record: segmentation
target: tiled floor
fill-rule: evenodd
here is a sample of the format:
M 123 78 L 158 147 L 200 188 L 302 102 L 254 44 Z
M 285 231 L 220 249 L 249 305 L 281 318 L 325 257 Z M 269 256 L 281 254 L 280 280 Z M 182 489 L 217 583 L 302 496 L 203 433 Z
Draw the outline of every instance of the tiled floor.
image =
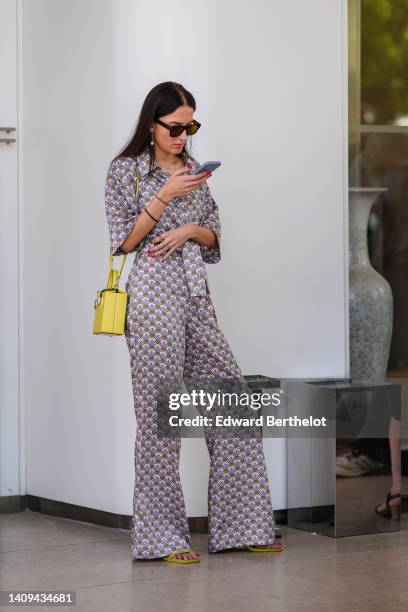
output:
M 332 539 L 281 526 L 285 550 L 280 553 L 254 553 L 239 551 L 225 552 L 207 555 L 207 536 L 193 534 L 193 544 L 202 554 L 201 563 L 189 565 L 174 565 L 161 560 L 132 561 L 130 557 L 129 533 L 27 511 L 0 515 L 0 590 L 36 589 L 76 590 L 77 605 L 66 609 L 85 611 L 143 612 L 204 611 L 213 612 L 222 608 L 236 612 L 249 611 L 299 612 L 366 611 L 402 612 L 408 609 L 408 517 L 404 514 L 400 532 Z M 54 608 L 40 606 L 28 609 L 49 611 Z M 1 610 L 17 609 L 2 606 Z

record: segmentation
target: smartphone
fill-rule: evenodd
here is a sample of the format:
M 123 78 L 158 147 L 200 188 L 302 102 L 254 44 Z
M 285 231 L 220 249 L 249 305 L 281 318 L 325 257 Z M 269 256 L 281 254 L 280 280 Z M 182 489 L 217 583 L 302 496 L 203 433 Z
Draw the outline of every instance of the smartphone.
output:
M 194 175 L 194 174 L 198 174 L 204 172 L 212 172 L 221 165 L 221 161 L 208 161 L 203 163 L 193 170 L 190 171 L 189 174 Z

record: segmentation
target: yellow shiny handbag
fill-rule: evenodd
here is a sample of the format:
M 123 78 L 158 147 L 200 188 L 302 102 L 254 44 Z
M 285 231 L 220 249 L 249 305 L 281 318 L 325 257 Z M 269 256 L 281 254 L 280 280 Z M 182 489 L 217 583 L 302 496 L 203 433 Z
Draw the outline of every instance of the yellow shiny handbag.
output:
M 113 268 L 113 256 L 110 251 L 110 262 L 108 279 L 106 288 L 96 292 L 96 298 L 94 302 L 94 311 L 93 334 L 103 334 L 112 336 L 124 334 L 126 315 L 128 296 L 127 292 L 119 289 L 119 283 L 121 274 L 126 258 L 127 253 L 123 257 L 121 266 L 119 270 Z M 136 171 L 136 199 L 139 194 L 139 176 Z
M 119 285 L 120 277 L 127 254 L 124 255 L 121 266 L 119 270 L 113 268 L 113 257 L 110 252 L 110 266 L 107 287 L 97 292 L 96 298 L 94 303 L 95 313 L 94 311 L 93 334 L 119 335 L 123 335 L 124 331 L 127 305 L 128 296 L 127 292 L 119 289 Z

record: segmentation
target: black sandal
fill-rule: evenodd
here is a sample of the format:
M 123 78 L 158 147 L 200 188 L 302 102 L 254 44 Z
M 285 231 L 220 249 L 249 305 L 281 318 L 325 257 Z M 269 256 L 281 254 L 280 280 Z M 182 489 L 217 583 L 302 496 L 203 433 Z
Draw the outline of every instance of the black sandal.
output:
M 387 495 L 385 502 L 386 506 L 383 511 L 377 511 L 380 505 L 376 506 L 375 510 L 376 514 L 384 518 L 391 518 L 395 520 L 400 520 L 400 503 L 392 505 L 391 506 L 389 502 L 393 499 L 400 499 L 401 496 L 400 493 L 391 494 L 388 490 Z

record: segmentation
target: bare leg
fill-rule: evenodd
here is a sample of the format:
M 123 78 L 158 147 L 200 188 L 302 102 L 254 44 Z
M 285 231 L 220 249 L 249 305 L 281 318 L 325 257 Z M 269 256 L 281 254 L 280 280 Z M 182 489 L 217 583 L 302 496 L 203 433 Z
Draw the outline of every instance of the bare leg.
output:
M 389 441 L 391 458 L 392 480 L 392 485 L 390 490 L 391 494 L 400 493 L 401 487 L 401 457 L 400 434 L 400 421 L 391 416 L 389 431 Z M 378 511 L 381 512 L 385 510 L 386 505 L 385 502 L 378 506 Z M 390 505 L 396 505 L 400 504 L 400 499 L 394 499 L 390 501 Z

